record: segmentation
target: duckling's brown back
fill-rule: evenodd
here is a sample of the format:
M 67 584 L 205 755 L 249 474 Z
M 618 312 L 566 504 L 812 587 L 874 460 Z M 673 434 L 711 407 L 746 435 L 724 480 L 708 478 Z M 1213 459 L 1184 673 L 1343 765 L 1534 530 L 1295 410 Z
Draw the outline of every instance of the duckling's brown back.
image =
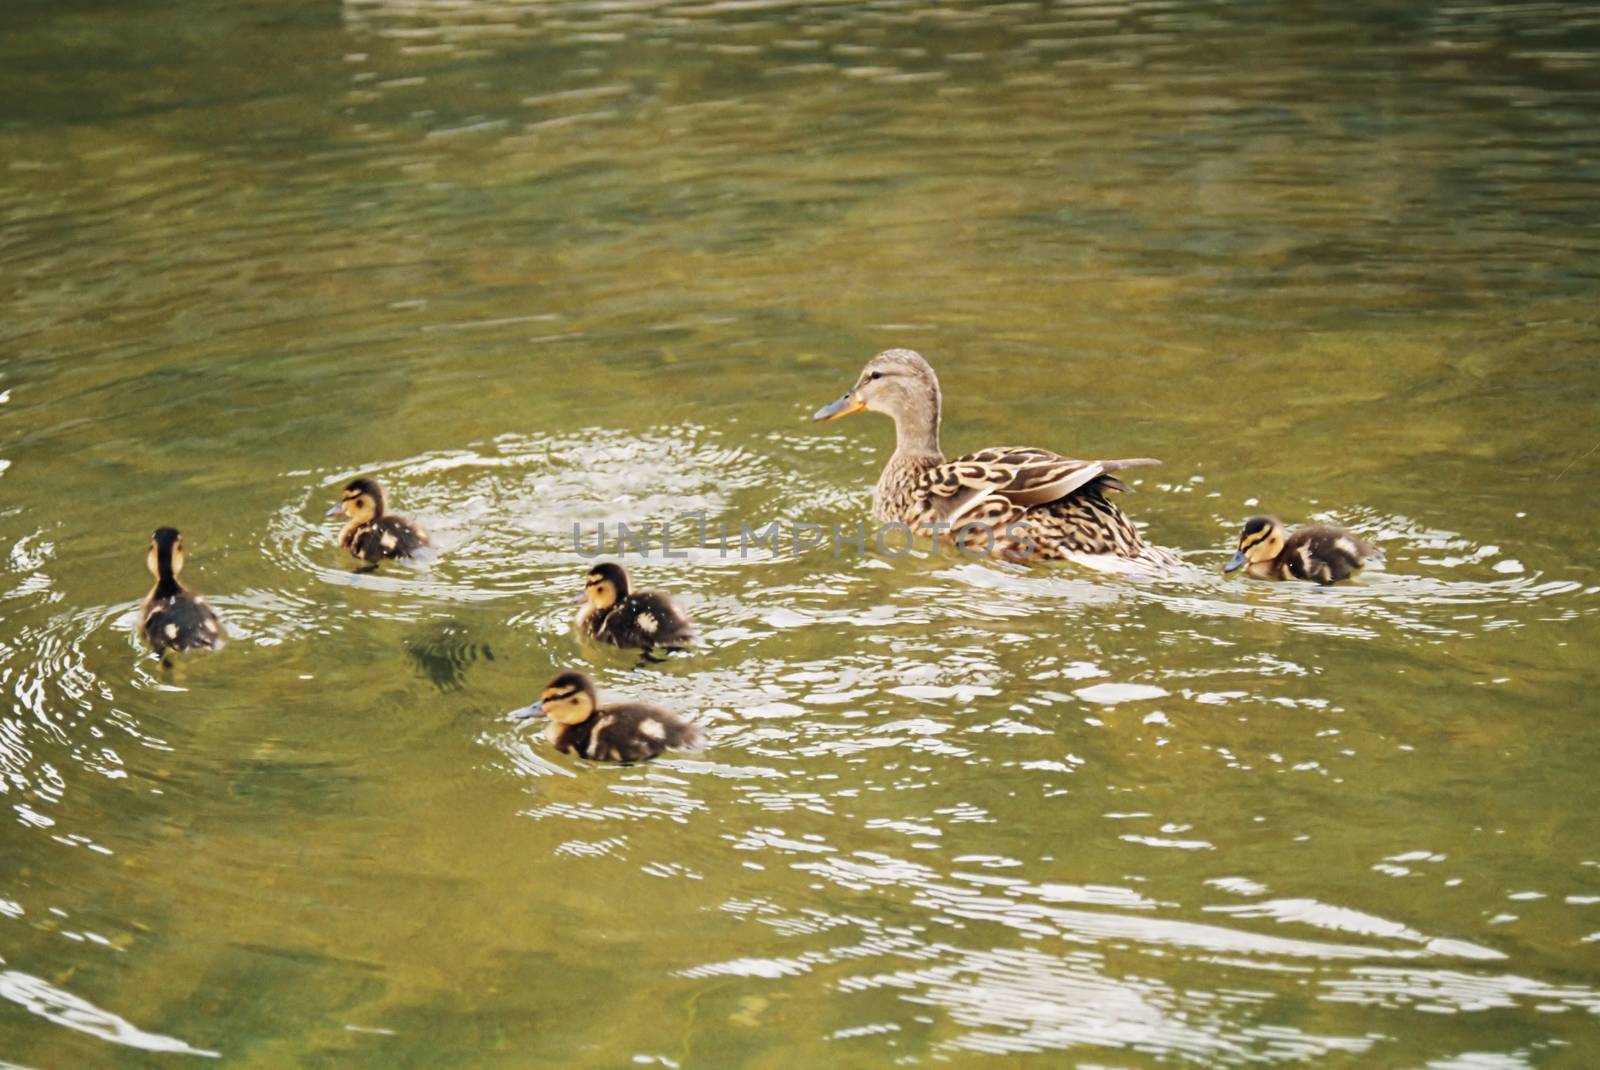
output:
M 186 591 L 182 591 L 175 595 L 148 601 L 141 623 L 141 630 L 153 650 L 159 654 L 171 649 L 182 650 L 221 647 L 223 639 L 219 621 L 215 613 L 203 599 Z
M 429 542 L 427 533 L 400 517 L 383 516 L 350 532 L 348 548 L 353 555 L 365 561 L 374 562 L 384 559 L 407 559 L 415 557 Z
M 677 649 L 693 645 L 699 639 L 695 626 L 670 597 L 658 592 L 648 591 L 631 595 L 617 603 L 598 625 L 595 632 L 597 637 L 621 647 L 648 650 L 660 648 Z
M 662 708 L 645 704 L 629 704 L 603 708 L 591 738 L 591 757 L 613 761 L 646 761 L 668 750 L 693 750 L 701 744 L 701 733 L 697 726 Z
M 1358 572 L 1374 554 L 1373 548 L 1339 528 L 1323 525 L 1314 525 L 1299 530 L 1290 536 L 1278 559 L 1287 565 L 1293 577 L 1326 585 L 1341 582 Z

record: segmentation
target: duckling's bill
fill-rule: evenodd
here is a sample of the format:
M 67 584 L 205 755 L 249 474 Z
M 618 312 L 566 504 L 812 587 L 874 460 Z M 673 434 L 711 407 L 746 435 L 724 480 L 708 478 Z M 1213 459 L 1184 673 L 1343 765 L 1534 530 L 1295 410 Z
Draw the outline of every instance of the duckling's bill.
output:
M 1247 558 L 1244 550 L 1239 550 L 1233 555 L 1225 565 L 1223 570 L 1225 574 L 1232 573 L 1244 567 L 1247 563 Z
M 504 720 L 517 723 L 545 715 L 542 700 L 533 704 L 515 709 L 506 714 Z
M 331 518 L 343 515 L 345 510 L 343 501 L 334 503 L 324 514 L 324 518 Z
M 851 415 L 865 410 L 866 402 L 856 391 L 852 390 L 845 393 L 841 398 L 819 409 L 813 416 L 813 421 L 828 421 Z

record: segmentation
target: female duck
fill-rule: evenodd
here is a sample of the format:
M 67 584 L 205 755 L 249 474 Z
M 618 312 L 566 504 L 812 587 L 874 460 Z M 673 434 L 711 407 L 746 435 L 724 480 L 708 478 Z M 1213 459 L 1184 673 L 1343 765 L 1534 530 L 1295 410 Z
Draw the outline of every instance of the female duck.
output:
M 1074 460 L 1034 447 L 991 448 L 947 461 L 939 444 L 941 390 L 933 370 L 918 353 L 905 349 L 890 349 L 870 359 L 851 391 L 813 415 L 815 420 L 831 420 L 866 410 L 884 413 L 895 421 L 897 444 L 874 490 L 874 516 L 878 521 L 903 523 L 920 536 L 949 538 L 966 552 L 1014 560 L 1067 559 L 1093 567 L 1116 569 L 1131 561 L 1165 567 L 1179 563 L 1174 552 L 1147 544 L 1121 510 L 1107 499 L 1105 491 L 1131 489 L 1110 473 L 1123 469 L 1158 464 L 1155 459 Z
M 400 517 L 384 515 L 385 497 L 380 484 L 374 479 L 358 478 L 345 487 L 340 501 L 328 510 L 326 517 L 344 515 L 350 518 L 339 536 L 339 545 L 361 560 L 374 565 L 384 559 L 427 561 L 433 556 L 429 535 L 421 526 Z
M 701 734 L 697 726 L 662 708 L 641 702 L 599 706 L 593 684 L 582 672 L 570 671 L 557 675 L 545 685 L 538 703 L 510 712 L 509 719 L 518 721 L 541 715 L 550 719 L 545 738 L 559 751 L 598 761 L 633 762 L 649 760 L 668 750 L 692 750 L 701 746 Z
M 154 651 L 164 657 L 169 650 L 182 651 L 197 648 L 220 648 L 223 644 L 223 635 L 217 615 L 202 597 L 188 590 L 178 582 L 177 575 L 184 563 L 184 551 L 181 534 L 174 528 L 164 527 L 154 531 L 147 557 L 147 566 L 157 581 L 142 603 L 138 630 Z
M 697 628 L 668 595 L 653 591 L 632 592 L 628 572 L 618 563 L 604 562 L 591 569 L 585 579 L 584 604 L 576 616 L 576 623 L 582 634 L 620 647 L 647 651 L 660 648 L 675 650 L 684 648 L 698 640 Z
M 1374 548 L 1336 527 L 1321 525 L 1307 526 L 1288 535 L 1283 524 L 1274 517 L 1258 516 L 1246 521 L 1238 539 L 1237 551 L 1224 567 L 1226 574 L 1244 568 L 1249 576 L 1266 580 L 1308 580 L 1323 585 L 1334 584 L 1352 576 L 1377 554 Z

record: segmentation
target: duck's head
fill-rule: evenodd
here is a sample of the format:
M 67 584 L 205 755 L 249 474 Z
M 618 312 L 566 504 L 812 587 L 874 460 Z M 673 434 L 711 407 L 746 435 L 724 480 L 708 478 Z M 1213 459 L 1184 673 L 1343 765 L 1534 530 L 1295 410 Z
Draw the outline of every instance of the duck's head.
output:
M 922 356 L 910 349 L 891 349 L 876 354 L 863 368 L 854 387 L 837 400 L 819 409 L 813 416 L 814 421 L 834 420 L 863 411 L 879 412 L 892 416 L 898 425 L 928 426 L 936 430 L 939 422 L 940 388 L 932 368 Z
M 1282 523 L 1274 517 L 1259 516 L 1246 520 L 1238 539 L 1237 550 L 1224 567 L 1225 573 L 1230 573 L 1246 566 L 1275 559 L 1282 550 L 1285 542 L 1285 529 Z
M 603 562 L 593 567 L 585 577 L 585 589 L 581 600 L 587 602 L 590 608 L 597 612 L 604 612 L 629 595 L 630 584 L 627 572 L 621 565 L 613 562 Z
M 147 568 L 158 579 L 174 579 L 183 566 L 184 552 L 181 534 L 176 528 L 162 527 L 154 531 L 147 556 Z
M 383 515 L 384 507 L 384 491 L 375 479 L 359 478 L 349 483 L 344 489 L 340 501 L 332 506 L 325 515 L 331 517 L 346 515 L 352 520 L 361 523 L 369 522 Z
M 594 685 L 585 674 L 575 671 L 567 671 L 557 675 L 543 687 L 539 701 L 529 706 L 514 710 L 507 715 L 509 720 L 519 721 L 542 715 L 564 725 L 579 725 L 593 714 L 598 705 Z

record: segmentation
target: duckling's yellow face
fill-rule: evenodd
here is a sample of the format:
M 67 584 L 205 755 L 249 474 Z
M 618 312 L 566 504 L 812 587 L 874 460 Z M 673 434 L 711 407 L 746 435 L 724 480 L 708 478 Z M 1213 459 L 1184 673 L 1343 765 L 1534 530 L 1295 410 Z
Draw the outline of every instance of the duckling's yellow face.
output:
M 1284 547 L 1286 536 L 1284 526 L 1273 517 L 1255 517 L 1245 523 L 1238 540 L 1237 551 L 1224 570 L 1230 572 L 1245 566 L 1272 561 L 1277 557 Z
M 613 579 L 597 571 L 588 574 L 585 581 L 585 598 L 588 605 L 594 611 L 603 612 L 615 605 L 621 596 Z
M 572 679 L 573 674 L 564 674 L 545 686 L 538 707 L 551 720 L 567 725 L 580 724 L 589 718 L 597 708 L 594 692 L 585 682 Z
M 346 489 L 339 504 L 329 511 L 330 516 L 342 513 L 358 523 L 369 522 L 377 516 L 377 504 L 373 496 L 359 489 Z
M 163 532 L 158 532 L 156 537 L 153 537 L 147 554 L 147 566 L 153 577 L 161 578 L 161 560 Z M 168 536 L 170 548 L 172 573 L 175 577 L 182 569 L 185 557 L 181 535 Z

